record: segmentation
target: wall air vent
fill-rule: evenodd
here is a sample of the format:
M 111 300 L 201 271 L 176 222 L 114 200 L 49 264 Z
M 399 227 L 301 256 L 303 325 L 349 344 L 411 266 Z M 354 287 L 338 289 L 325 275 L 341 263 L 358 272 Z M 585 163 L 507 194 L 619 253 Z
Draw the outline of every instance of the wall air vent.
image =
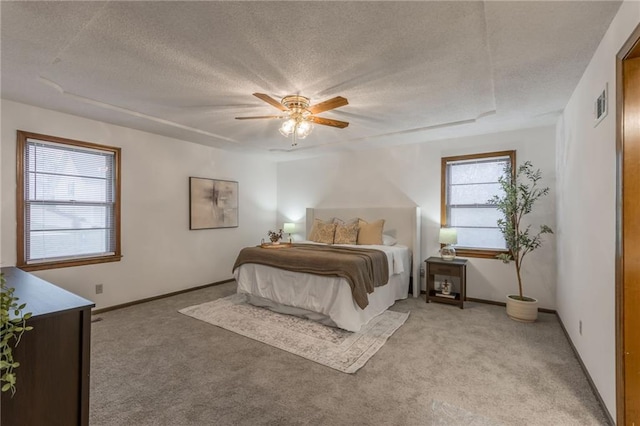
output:
M 608 99 L 608 82 L 602 91 L 599 95 L 594 104 L 594 128 L 604 119 L 608 112 L 608 105 L 607 107 Z

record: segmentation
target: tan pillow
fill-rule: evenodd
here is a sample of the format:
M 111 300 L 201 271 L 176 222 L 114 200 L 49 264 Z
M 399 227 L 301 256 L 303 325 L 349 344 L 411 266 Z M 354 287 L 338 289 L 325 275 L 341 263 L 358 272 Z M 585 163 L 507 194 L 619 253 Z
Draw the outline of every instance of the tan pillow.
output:
M 312 234 L 309 239 L 312 241 L 316 242 L 329 244 L 333 244 L 335 232 L 337 224 L 333 223 L 325 223 L 321 221 L 317 222 L 317 224 L 314 220 L 313 230 L 316 232 Z
M 354 223 L 350 225 L 345 225 L 337 224 L 335 232 L 334 240 L 334 244 L 351 244 L 355 245 L 357 243 L 358 231 L 359 227 L 358 223 Z
M 340 225 L 351 225 L 355 224 L 357 225 L 360 219 L 357 217 L 346 220 L 343 220 L 339 218 L 335 217 L 332 220 L 332 222 L 337 224 Z
M 382 235 L 385 220 L 381 219 L 371 223 L 361 220 L 359 222 L 359 228 L 357 242 L 358 245 L 383 245 Z
M 315 241 L 316 237 L 317 239 L 318 227 L 319 225 L 324 224 L 324 221 L 323 221 L 319 219 L 314 219 L 314 221 L 312 227 L 310 231 L 307 239 L 311 241 Z

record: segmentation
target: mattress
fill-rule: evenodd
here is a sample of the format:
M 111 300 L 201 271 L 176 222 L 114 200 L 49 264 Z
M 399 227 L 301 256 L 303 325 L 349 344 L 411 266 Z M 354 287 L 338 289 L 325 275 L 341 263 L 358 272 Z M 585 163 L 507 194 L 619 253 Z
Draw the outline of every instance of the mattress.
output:
M 368 295 L 369 305 L 364 309 L 359 308 L 353 299 L 350 286 L 345 278 L 321 276 L 305 273 L 293 272 L 256 264 L 245 264 L 235 270 L 234 276 L 238 284 L 238 293 L 246 294 L 250 303 L 284 313 L 301 316 L 330 325 L 336 326 L 351 331 L 359 331 L 361 327 L 374 317 L 382 313 L 397 300 L 406 298 L 408 294 L 409 280 L 411 268 L 411 254 L 408 248 L 400 245 L 390 246 L 362 246 L 357 247 L 377 249 L 386 252 L 389 265 L 389 283 L 383 286 L 376 287 L 374 292 Z

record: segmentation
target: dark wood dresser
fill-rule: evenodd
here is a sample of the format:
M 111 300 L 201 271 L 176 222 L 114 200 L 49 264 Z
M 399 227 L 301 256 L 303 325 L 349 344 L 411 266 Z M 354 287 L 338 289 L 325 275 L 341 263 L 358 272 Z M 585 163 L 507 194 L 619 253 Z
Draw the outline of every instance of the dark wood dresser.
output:
M 14 267 L 0 268 L 7 281 L 8 286 L 16 289 L 14 294 L 20 299 L 18 303 L 27 303 L 24 312 L 32 312 L 33 316 L 27 323 L 35 328 L 24 334 L 20 343 L 14 351 L 14 359 L 21 364 L 15 371 L 17 375 L 16 394 L 12 397 L 10 391 L 1 393 L 0 424 L 4 426 L 56 426 L 89 425 L 90 353 L 91 309 L 94 303 Z

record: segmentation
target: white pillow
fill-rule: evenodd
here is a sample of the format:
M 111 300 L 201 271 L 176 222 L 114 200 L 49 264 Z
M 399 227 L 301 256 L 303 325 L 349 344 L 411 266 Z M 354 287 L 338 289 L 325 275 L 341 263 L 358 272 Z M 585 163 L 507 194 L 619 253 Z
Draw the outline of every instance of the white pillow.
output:
M 392 246 L 397 244 L 397 240 L 393 237 L 385 234 L 382 235 L 383 245 L 390 246 Z

